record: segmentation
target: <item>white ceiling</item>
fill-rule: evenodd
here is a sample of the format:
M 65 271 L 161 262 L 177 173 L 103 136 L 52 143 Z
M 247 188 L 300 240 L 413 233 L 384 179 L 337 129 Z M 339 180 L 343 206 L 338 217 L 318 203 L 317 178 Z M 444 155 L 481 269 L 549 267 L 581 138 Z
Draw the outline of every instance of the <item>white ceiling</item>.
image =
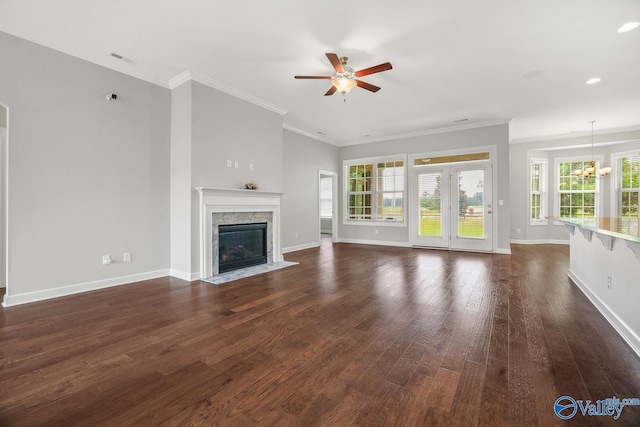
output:
M 512 143 L 589 132 L 589 120 L 596 120 L 596 132 L 640 129 L 640 29 L 621 34 L 615 32 L 623 23 L 640 20 L 640 0 L 426 0 L 323 2 L 305 2 L 298 0 L 181 0 L 109 0 L 0 0 L 0 30 L 170 88 L 170 80 L 187 70 L 233 92 L 285 111 L 284 126 L 339 146 L 437 130 L 509 122 Z M 350 57 L 350 65 L 357 70 L 390 61 L 394 69 L 361 78 L 383 88 L 375 94 L 357 87 L 343 99 L 341 95 L 323 96 L 331 83 L 327 80 L 294 80 L 293 75 L 329 75 L 333 70 L 325 55 L 327 51 Z M 133 65 L 111 58 L 112 51 L 136 61 Z M 585 85 L 585 81 L 596 76 L 603 80 L 596 85 Z

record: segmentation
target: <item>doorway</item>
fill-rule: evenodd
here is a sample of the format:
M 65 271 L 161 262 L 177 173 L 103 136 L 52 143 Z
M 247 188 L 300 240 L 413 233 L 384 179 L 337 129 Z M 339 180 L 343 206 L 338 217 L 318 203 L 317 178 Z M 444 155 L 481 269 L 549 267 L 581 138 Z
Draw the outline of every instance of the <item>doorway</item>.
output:
M 414 165 L 411 176 L 410 191 L 410 210 L 415 215 L 410 215 L 410 241 L 412 246 L 429 247 L 452 250 L 493 252 L 493 238 L 492 165 L 488 158 L 480 160 L 466 160 L 457 156 L 447 155 L 445 163 L 439 163 L 432 157 L 426 159 L 436 164 Z
M 321 241 L 323 237 L 331 237 L 332 242 L 336 242 L 338 238 L 338 233 L 337 229 L 338 221 L 337 215 L 338 211 L 337 206 L 337 173 L 328 171 L 319 170 L 319 204 L 319 234 Z

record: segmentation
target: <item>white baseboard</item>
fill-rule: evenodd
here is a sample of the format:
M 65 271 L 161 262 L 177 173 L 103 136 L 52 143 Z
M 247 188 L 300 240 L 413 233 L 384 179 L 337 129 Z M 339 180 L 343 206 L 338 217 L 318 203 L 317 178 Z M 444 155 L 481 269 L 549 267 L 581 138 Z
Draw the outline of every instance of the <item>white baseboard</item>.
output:
M 313 242 L 305 244 L 293 246 L 285 248 L 284 247 L 282 251 L 284 253 L 282 254 L 307 249 L 318 247 L 320 246 L 320 242 L 319 241 L 317 242 Z
M 169 270 L 159 270 L 155 271 L 95 281 L 64 286 L 55 288 L 29 292 L 13 295 L 5 295 L 2 305 L 7 307 L 50 299 L 116 286 L 128 284 L 135 282 L 169 276 Z
M 569 245 L 571 241 L 567 240 L 544 239 L 534 240 L 520 240 L 512 239 L 511 238 L 510 243 L 515 244 L 529 245 L 538 244 L 550 244 L 565 245 Z
M 355 244 L 374 245 L 386 246 L 401 247 L 411 247 L 411 245 L 407 242 L 380 241 L 378 240 L 364 240 L 358 239 L 340 238 L 338 241 L 341 243 L 351 243 Z
M 605 318 L 609 322 L 622 338 L 626 341 L 636 354 L 640 356 L 640 339 L 628 325 L 598 297 L 594 294 L 578 276 L 570 269 L 568 275 L 569 277 L 578 287 Z
M 495 248 L 497 249 L 493 252 L 497 254 L 502 254 L 511 255 L 511 249 L 509 248 Z
M 175 269 L 171 269 L 170 268 L 168 276 L 169 275 L 176 278 L 187 281 L 193 281 L 198 280 L 201 278 L 199 272 L 194 273 L 190 273 Z

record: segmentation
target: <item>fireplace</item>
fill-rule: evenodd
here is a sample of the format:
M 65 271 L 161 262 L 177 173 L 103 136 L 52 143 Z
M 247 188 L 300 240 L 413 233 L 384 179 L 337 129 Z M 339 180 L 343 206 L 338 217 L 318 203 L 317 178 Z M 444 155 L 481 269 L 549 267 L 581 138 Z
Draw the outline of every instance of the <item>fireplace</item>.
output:
M 219 263 L 220 259 L 219 252 L 220 246 L 219 241 L 220 229 L 228 225 L 242 225 L 260 223 L 266 223 L 266 263 L 270 264 L 284 261 L 281 249 L 280 222 L 280 198 L 283 193 L 259 190 L 210 188 L 196 187 L 199 194 L 200 210 L 200 271 L 199 278 L 208 278 L 220 274 Z
M 218 230 L 218 265 L 220 273 L 255 265 L 267 263 L 267 222 L 262 223 L 235 224 L 227 225 L 219 225 Z

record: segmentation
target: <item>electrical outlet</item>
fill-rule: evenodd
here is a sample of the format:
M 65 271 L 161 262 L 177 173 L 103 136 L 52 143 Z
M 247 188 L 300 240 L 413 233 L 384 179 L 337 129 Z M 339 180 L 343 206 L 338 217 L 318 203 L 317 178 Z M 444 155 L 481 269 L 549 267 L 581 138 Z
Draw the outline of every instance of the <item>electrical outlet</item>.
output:
M 239 168 L 239 161 L 234 161 L 234 166 L 235 168 Z
M 607 278 L 607 280 L 606 285 L 608 289 L 611 289 L 612 287 L 612 276 L 608 275 Z
M 377 234 L 379 233 L 379 230 L 378 229 L 374 229 L 374 234 L 378 235 Z
M 298 234 L 296 231 L 294 234 L 294 238 L 298 238 Z
M 123 256 L 123 260 L 126 264 L 127 263 L 131 262 L 131 252 L 125 252 Z
M 227 166 L 228 168 L 232 168 L 232 160 L 227 160 Z
M 103 265 L 108 265 L 112 263 L 112 261 L 110 255 L 103 255 L 102 261 Z
M 521 229 L 519 228 L 518 227 L 516 231 L 518 235 L 519 234 L 521 233 Z
M 253 171 L 254 169 L 254 165 L 255 164 L 251 163 L 249 165 L 249 170 Z

